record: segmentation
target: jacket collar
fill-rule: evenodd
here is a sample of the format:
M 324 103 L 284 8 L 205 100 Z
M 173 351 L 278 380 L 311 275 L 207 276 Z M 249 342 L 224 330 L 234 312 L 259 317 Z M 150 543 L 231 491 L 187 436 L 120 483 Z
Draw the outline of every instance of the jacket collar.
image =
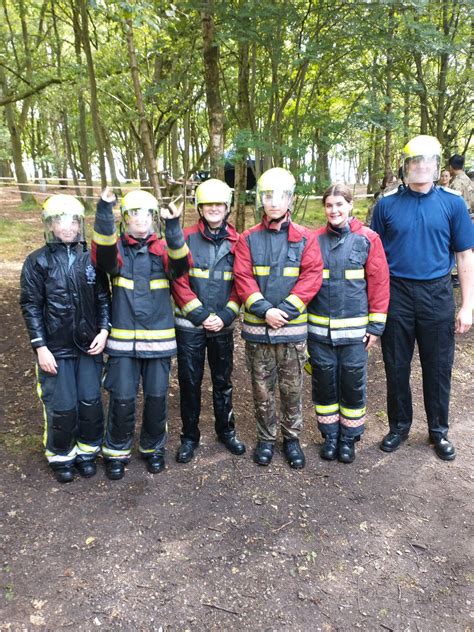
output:
M 235 228 L 227 221 L 225 224 L 225 229 L 227 234 L 224 238 L 235 244 L 238 238 L 238 234 Z M 205 231 L 206 225 L 201 217 L 198 222 L 198 227 L 199 231 L 204 239 L 211 241 L 210 236 L 206 235 Z

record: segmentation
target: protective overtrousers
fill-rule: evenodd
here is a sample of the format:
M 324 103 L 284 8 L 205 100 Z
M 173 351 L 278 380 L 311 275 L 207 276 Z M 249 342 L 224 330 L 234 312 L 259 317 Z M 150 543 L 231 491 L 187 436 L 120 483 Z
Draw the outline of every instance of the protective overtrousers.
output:
M 340 433 L 348 437 L 357 437 L 363 435 L 366 409 L 367 353 L 362 342 L 354 344 L 339 346 L 321 343 L 314 340 L 308 340 L 308 349 L 311 357 L 312 375 L 312 396 L 315 406 L 318 423 L 318 428 L 323 436 Z
M 234 431 L 235 427 L 235 422 L 232 404 L 232 386 L 231 377 L 233 366 L 233 352 L 234 344 L 232 331 L 228 331 L 211 336 L 207 336 L 205 330 L 189 332 L 177 329 L 178 359 L 178 375 L 180 387 L 180 396 L 181 416 L 183 425 L 181 438 L 190 440 L 198 443 L 200 438 L 199 423 L 201 408 L 201 387 L 203 379 L 206 351 L 210 370 L 213 389 L 213 405 L 215 421 L 215 430 L 218 436 L 223 436 Z
M 144 394 L 143 417 L 139 449 L 144 454 L 163 454 L 167 438 L 167 396 L 171 358 L 156 358 L 144 359 L 128 357 L 109 357 L 106 370 L 105 388 L 110 392 L 109 410 L 105 438 L 102 452 L 106 458 L 129 460 L 132 446 L 135 424 L 136 398 L 141 378 Z

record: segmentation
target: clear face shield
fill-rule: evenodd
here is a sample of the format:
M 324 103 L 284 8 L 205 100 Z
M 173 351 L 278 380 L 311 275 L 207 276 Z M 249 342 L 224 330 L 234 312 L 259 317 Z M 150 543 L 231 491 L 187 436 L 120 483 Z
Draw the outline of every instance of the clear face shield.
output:
M 272 214 L 277 212 L 283 214 L 292 209 L 294 190 L 274 189 L 273 190 L 257 191 L 257 196 L 256 203 L 258 212 L 264 211 L 267 214 L 271 213 Z
M 159 229 L 159 222 L 158 211 L 152 209 L 142 208 L 125 210 L 122 215 L 125 227 L 125 232 L 135 238 L 140 239 L 146 238 L 153 233 L 158 233 Z
M 404 180 L 406 184 L 425 184 L 439 180 L 440 174 L 440 155 L 421 155 L 419 156 L 409 157 L 404 160 L 403 166 Z
M 46 243 L 63 243 L 68 244 L 81 242 L 85 243 L 85 238 L 84 215 L 64 213 L 56 215 L 43 214 L 43 220 Z

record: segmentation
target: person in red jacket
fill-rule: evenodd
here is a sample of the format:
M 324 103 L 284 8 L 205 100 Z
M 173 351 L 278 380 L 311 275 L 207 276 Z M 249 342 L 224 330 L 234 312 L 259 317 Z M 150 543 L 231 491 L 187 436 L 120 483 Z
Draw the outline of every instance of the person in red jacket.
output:
M 389 270 L 380 237 L 356 218 L 350 217 L 353 205 L 351 190 L 346 185 L 338 184 L 328 188 L 323 195 L 323 203 L 328 224 L 316 231 L 324 263 L 322 288 L 308 306 L 308 348 L 311 360 L 313 397 L 319 429 L 325 440 L 320 453 L 323 459 L 351 463 L 355 457 L 355 443 L 363 435 L 366 410 L 366 382 L 368 350 L 375 345 L 384 330 L 389 302 Z
M 273 168 L 262 174 L 257 185 L 257 207 L 264 210 L 262 222 L 240 235 L 235 251 L 234 273 L 237 292 L 245 307 L 242 335 L 246 343 L 246 358 L 251 376 L 257 423 L 257 445 L 254 452 L 254 461 L 263 467 L 272 461 L 277 432 L 276 398 L 275 393 L 277 380 L 280 388 L 281 422 L 284 454 L 291 468 L 300 469 L 305 466 L 305 457 L 298 440 L 303 426 L 302 407 L 302 384 L 307 332 L 307 319 L 306 306 L 319 289 L 322 279 L 322 261 L 318 245 L 313 232 L 290 221 L 295 184 L 292 174 L 281 168 Z
M 181 443 L 176 456 L 177 462 L 186 463 L 192 459 L 200 440 L 199 419 L 201 408 L 201 388 L 204 370 L 206 351 L 211 374 L 215 430 L 219 439 L 232 454 L 239 455 L 245 453 L 245 446 L 236 436 L 234 415 L 232 403 L 233 331 L 240 305 L 234 286 L 232 269 L 234 260 L 233 250 L 239 234 L 227 220 L 230 210 L 232 191 L 225 182 L 215 179 L 208 179 L 196 188 L 196 205 L 200 218 L 198 222 L 184 231 L 185 241 L 190 251 L 193 263 L 188 273 L 173 282 L 172 291 L 177 306 L 175 321 L 178 356 L 178 377 L 180 389 L 180 404 L 182 423 Z

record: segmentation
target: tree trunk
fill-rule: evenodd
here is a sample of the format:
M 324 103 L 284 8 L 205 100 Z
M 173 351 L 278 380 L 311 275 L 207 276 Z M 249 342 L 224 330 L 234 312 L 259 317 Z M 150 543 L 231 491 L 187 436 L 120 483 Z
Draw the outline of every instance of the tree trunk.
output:
M 221 100 L 220 92 L 219 61 L 219 49 L 214 40 L 214 21 L 213 16 L 214 0 L 204 0 L 205 9 L 202 13 L 203 55 L 204 65 L 204 75 L 209 122 L 210 150 L 210 163 L 211 177 L 224 179 L 224 113 Z
M 245 229 L 245 215 L 247 183 L 248 139 L 251 124 L 250 121 L 250 111 L 249 88 L 250 70 L 249 47 L 247 40 L 239 44 L 238 86 L 237 115 L 240 134 L 237 135 L 237 154 L 239 158 L 235 165 L 234 198 L 235 220 L 237 232 L 243 232 Z

